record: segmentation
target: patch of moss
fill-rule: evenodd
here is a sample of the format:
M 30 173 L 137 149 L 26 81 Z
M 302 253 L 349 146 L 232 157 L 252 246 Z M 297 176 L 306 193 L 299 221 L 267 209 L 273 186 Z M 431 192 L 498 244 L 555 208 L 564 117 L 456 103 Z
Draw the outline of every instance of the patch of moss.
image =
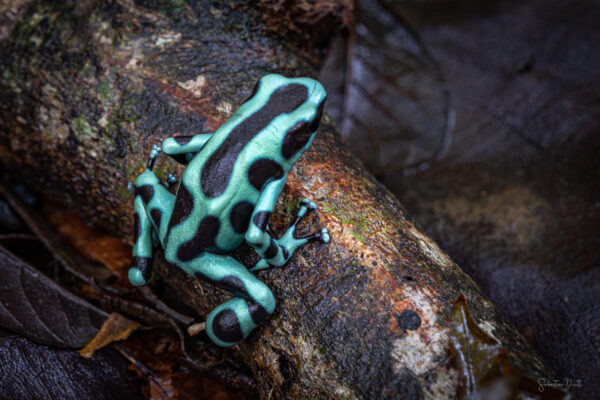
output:
M 84 76 L 90 79 L 94 77 L 95 73 L 94 74 L 94 69 L 88 60 L 85 63 L 79 72 L 80 77 L 81 76 Z
M 367 231 L 368 227 L 367 220 L 364 215 L 357 216 L 351 214 L 342 208 L 332 206 L 324 205 L 323 209 L 325 212 L 333 214 L 341 220 L 343 224 L 352 226 L 351 233 L 356 239 L 362 243 L 364 243 L 364 236 Z
M 12 80 L 17 80 L 18 76 L 18 73 L 12 69 L 6 69 L 3 74 L 3 77 L 4 79 L 14 81 Z
M 155 166 L 153 170 L 158 179 L 162 181 L 166 181 L 166 179 L 169 173 L 169 166 L 164 163 L 160 163 L 159 165 Z
M 126 140 L 127 145 L 130 151 L 130 152 L 134 152 L 134 151 L 136 148 L 135 143 L 131 137 L 128 137 Z
M 106 99 L 109 99 L 110 89 L 110 85 L 105 81 L 101 82 L 100 82 L 96 88 L 97 91 L 100 96 Z
M 109 79 L 101 82 L 96 86 L 96 90 L 101 100 L 106 111 L 106 115 L 103 126 L 105 135 L 109 138 L 114 138 L 128 128 L 124 125 L 130 124 L 134 129 L 137 128 L 139 123 L 136 108 L 139 97 L 137 92 L 130 85 L 126 83 L 120 88 L 116 88 L 112 86 Z M 128 138 L 127 145 L 130 151 L 135 151 L 135 144 L 132 140 Z M 116 102 L 113 91 L 117 91 L 116 93 L 120 94 L 120 100 Z
M 152 9 L 156 10 L 172 18 L 180 16 L 184 10 L 187 5 L 186 1 L 182 0 L 145 0 L 145 6 Z
M 114 104 L 113 111 L 110 116 L 112 121 L 116 123 L 124 122 L 131 123 L 137 128 L 138 124 L 138 117 L 135 109 L 137 98 L 136 94 L 129 92 L 128 87 L 124 87 L 122 94 L 123 100 L 118 104 Z
M 136 161 L 128 167 L 125 169 L 126 177 L 131 180 L 135 180 L 138 174 L 139 174 L 145 169 L 146 165 L 145 161 L 141 159 L 136 159 Z
M 287 214 L 290 215 L 297 210 L 300 199 L 295 197 L 291 199 L 286 205 Z
M 167 14 L 175 16 L 180 14 L 186 6 L 187 5 L 185 1 L 183 0 L 171 0 L 167 2 L 166 9 Z
M 79 116 L 74 120 L 72 121 L 71 126 L 74 131 L 75 131 L 77 138 L 81 140 L 88 136 L 92 134 L 92 128 L 85 117 L 86 116 Z
M 127 187 L 128 186 L 121 186 L 121 187 L 119 190 L 119 195 L 122 197 L 129 198 L 133 197 L 133 196 Z

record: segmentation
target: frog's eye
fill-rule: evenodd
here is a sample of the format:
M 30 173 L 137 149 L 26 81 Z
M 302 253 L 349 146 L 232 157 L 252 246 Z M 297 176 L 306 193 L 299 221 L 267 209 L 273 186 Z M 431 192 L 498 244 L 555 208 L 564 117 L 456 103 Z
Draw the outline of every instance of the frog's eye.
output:
M 324 99 L 320 104 L 318 107 L 317 112 L 310 124 L 310 132 L 314 132 L 318 129 L 320 122 L 321 121 L 324 107 L 324 104 L 326 99 Z
M 298 123 L 291 128 L 289 134 L 293 135 L 296 140 L 299 141 L 306 141 L 311 135 L 313 131 L 310 128 L 310 124 L 307 122 L 303 121 L 299 123 Z
M 305 121 L 302 121 L 297 123 L 287 132 L 283 142 L 282 153 L 285 158 L 289 158 L 297 152 L 303 147 L 304 147 L 310 138 L 311 134 L 315 131 L 311 131 L 309 122 Z

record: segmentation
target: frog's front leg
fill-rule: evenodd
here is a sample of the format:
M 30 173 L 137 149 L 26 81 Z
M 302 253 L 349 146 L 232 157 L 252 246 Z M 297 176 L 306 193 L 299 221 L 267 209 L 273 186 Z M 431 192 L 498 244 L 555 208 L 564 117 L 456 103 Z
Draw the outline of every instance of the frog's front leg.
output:
M 172 158 L 176 161 L 184 165 L 188 163 L 194 156 L 206 143 L 212 135 L 212 133 L 207 133 L 203 134 L 199 134 L 190 136 L 176 136 L 165 139 L 162 144 L 162 149 L 164 153 Z
M 174 196 L 162 185 L 157 177 L 149 168 L 138 177 L 135 184 L 133 263 L 128 273 L 130 282 L 135 286 L 142 286 L 147 284 L 150 279 L 153 261 L 154 247 L 160 244 L 164 246 L 168 223 L 171 214 L 174 201 Z
M 153 261 L 154 247 L 152 241 L 152 226 L 141 197 L 136 194 L 134 209 L 134 240 L 132 265 L 128 272 L 128 277 L 133 286 L 143 286 L 147 284 L 151 276 L 151 269 Z
M 319 240 L 325 243 L 329 242 L 329 234 L 327 228 L 308 236 L 300 238 L 294 238 L 297 223 L 309 212 L 316 209 L 316 205 L 308 200 L 302 200 L 295 221 L 288 229 L 280 239 L 275 239 L 270 231 L 268 224 L 268 220 L 274 208 L 274 206 L 285 181 L 285 177 L 280 180 L 270 183 L 265 189 L 261 195 L 254 210 L 248 230 L 246 234 L 246 240 L 254 249 L 262 259 L 250 270 L 255 271 L 267 268 L 271 266 L 282 266 L 290 259 L 296 249 L 300 246 L 312 240 Z

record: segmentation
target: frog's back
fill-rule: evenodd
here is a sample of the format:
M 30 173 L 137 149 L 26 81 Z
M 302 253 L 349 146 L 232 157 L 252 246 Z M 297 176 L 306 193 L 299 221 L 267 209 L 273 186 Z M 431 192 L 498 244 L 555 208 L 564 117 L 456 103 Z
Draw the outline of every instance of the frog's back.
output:
M 188 262 L 194 259 L 206 250 L 216 253 L 226 253 L 238 247 L 244 239 L 244 234 L 247 229 L 249 219 L 256 203 L 257 194 L 251 194 L 242 200 L 238 199 L 233 191 L 227 191 L 216 198 L 208 198 L 198 184 L 199 180 L 199 168 L 194 168 L 195 158 L 185 171 L 177 192 L 173 210 L 169 224 L 165 254 L 171 254 L 170 261 Z M 237 219 L 232 218 L 237 215 Z
M 283 136 L 293 122 L 290 116 L 310 98 L 311 87 L 316 81 L 304 78 L 294 80 L 273 75 L 260 80 L 261 88 L 256 96 L 258 84 L 253 95 L 240 108 L 236 114 L 218 129 L 189 164 L 185 171 L 177 193 L 174 208 L 170 222 L 167 254 L 176 251 L 179 261 L 188 261 L 196 257 L 205 249 L 214 252 L 229 252 L 241 244 L 260 193 L 267 182 L 284 177 L 294 161 L 282 156 Z

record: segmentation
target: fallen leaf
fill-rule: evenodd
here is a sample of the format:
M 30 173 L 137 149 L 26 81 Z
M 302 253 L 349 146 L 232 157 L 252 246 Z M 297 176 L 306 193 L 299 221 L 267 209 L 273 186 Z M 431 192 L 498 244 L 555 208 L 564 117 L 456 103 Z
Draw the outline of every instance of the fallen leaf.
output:
M 177 344 L 177 339 L 170 336 L 165 336 L 156 332 L 146 332 L 145 335 L 132 338 L 117 346 L 117 348 L 130 362 L 130 369 L 136 372 L 139 377 L 145 379 L 149 384 L 143 388 L 145 396 L 150 400 L 179 400 L 179 393 L 172 380 L 173 370 L 176 367 L 178 358 L 181 354 L 181 348 Z
M 506 349 L 495 339 L 479 328 L 469 311 L 465 295 L 460 295 L 454 304 L 452 312 L 450 330 L 450 350 L 459 372 L 459 380 L 458 395 L 460 399 L 476 400 L 477 399 L 506 400 L 527 398 L 558 399 L 566 400 L 571 398 L 570 394 L 552 387 L 545 387 L 543 392 L 539 390 L 539 386 L 532 378 L 521 375 L 513 370 Z
M 35 400 L 42 399 L 87 400 L 115 400 L 119 399 L 134 400 L 143 399 L 141 388 L 142 381 L 134 377 L 128 369 L 128 361 L 111 348 L 100 349 L 91 359 L 82 358 L 75 350 L 63 349 L 42 345 L 0 328 L 0 398 L 5 399 Z
M 469 312 L 465 296 L 461 295 L 454 304 L 452 312 L 452 322 L 450 332 L 450 347 L 455 359 L 460 372 L 461 384 L 461 392 L 468 395 L 474 392 L 480 382 L 490 378 L 499 374 L 499 370 L 498 357 L 502 349 L 502 345 L 494 339 L 489 336 L 478 327 Z
M 79 352 L 82 356 L 88 358 L 92 356 L 97 349 L 99 349 L 112 342 L 126 339 L 136 329 L 140 326 L 140 324 L 130 320 L 118 313 L 112 313 L 102 326 L 93 339 L 82 349 Z
M 0 325 L 39 343 L 60 347 L 75 348 L 81 348 L 95 336 L 108 314 L 69 292 L 38 271 L 33 267 L 0 246 L 0 315 Z
M 328 100 L 327 111 L 334 120 L 347 144 L 376 175 L 402 174 L 420 169 L 443 156 L 450 141 L 452 126 L 449 98 L 444 79 L 436 62 L 422 45 L 419 38 L 403 22 L 402 16 L 395 13 L 393 8 L 377 0 L 356 0 L 356 23 L 345 46 L 335 43 L 320 76 L 332 101 Z

